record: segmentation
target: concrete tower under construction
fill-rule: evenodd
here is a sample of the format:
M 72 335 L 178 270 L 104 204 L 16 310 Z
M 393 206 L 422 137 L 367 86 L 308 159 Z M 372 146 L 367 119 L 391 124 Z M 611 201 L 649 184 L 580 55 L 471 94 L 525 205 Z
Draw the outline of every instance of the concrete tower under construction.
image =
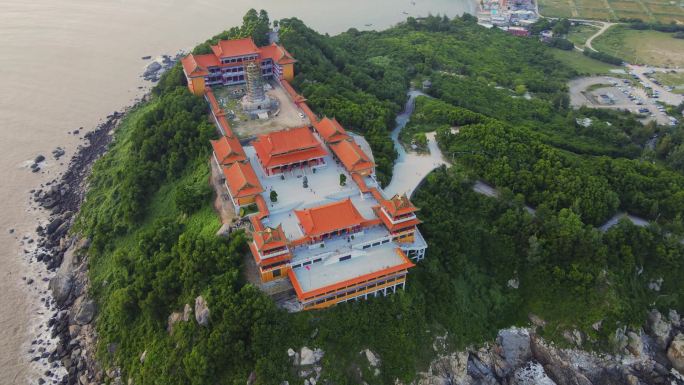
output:
M 266 118 L 269 112 L 277 107 L 276 102 L 265 93 L 262 75 L 260 66 L 256 62 L 252 61 L 245 66 L 246 93 L 242 100 L 242 106 L 244 111 L 248 113 L 253 117 Z

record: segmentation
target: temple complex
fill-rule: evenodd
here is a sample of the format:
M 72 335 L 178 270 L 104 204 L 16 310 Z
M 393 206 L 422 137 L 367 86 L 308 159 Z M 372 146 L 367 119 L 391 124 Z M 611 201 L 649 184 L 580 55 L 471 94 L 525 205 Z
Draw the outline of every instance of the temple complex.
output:
M 283 47 L 274 43 L 264 47 L 257 47 L 251 38 L 230 40 L 221 40 L 217 45 L 211 46 L 212 53 L 202 54 L 189 54 L 181 60 L 188 87 L 193 94 L 200 96 L 204 94 L 207 86 L 220 86 L 244 84 L 247 78 L 246 70 L 250 64 L 254 64 L 265 79 L 281 78 L 291 82 L 294 76 L 294 70 L 293 66 L 296 61 Z
M 375 163 L 336 119 L 325 117 L 319 119 L 306 104 L 306 100 L 293 89 L 289 82 L 293 75 L 292 68 L 275 70 L 275 65 L 291 65 L 295 61 L 282 47 L 275 45 L 258 48 L 248 39 L 222 41 L 212 47 L 214 59 L 201 55 L 188 55 L 183 63 L 190 90 L 196 93 L 201 89 L 210 106 L 211 115 L 222 137 L 211 142 L 213 150 L 212 160 L 222 172 L 223 184 L 235 211 L 248 217 L 252 236 L 249 246 L 257 273 L 257 286 L 282 282 L 289 285 L 298 310 L 319 309 L 343 302 L 390 294 L 405 287 L 408 271 L 425 256 L 427 245 L 417 227 L 420 222 L 416 215 L 417 209 L 405 194 L 386 197 L 375 177 Z M 209 68 L 218 68 L 220 72 L 246 62 L 250 72 L 259 67 L 264 78 L 270 77 L 287 91 L 290 101 L 312 124 L 257 135 L 243 143 L 236 137 L 210 86 L 218 84 Z M 257 101 L 263 94 L 247 82 L 247 97 Z M 271 72 L 264 71 L 264 61 L 270 57 Z M 231 78 L 227 83 L 245 81 L 238 78 Z M 205 82 L 196 82 L 201 77 Z

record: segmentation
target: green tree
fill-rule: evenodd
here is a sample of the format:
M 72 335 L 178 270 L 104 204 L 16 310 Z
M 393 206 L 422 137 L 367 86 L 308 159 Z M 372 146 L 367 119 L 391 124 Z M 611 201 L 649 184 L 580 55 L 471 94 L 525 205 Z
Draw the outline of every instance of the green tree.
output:
M 271 202 L 277 202 L 278 198 L 278 195 L 276 191 L 274 190 L 273 189 L 270 193 L 270 198 Z
M 340 186 L 345 186 L 346 184 L 347 178 L 345 174 L 341 173 L 340 172 L 339 178 L 339 182 Z

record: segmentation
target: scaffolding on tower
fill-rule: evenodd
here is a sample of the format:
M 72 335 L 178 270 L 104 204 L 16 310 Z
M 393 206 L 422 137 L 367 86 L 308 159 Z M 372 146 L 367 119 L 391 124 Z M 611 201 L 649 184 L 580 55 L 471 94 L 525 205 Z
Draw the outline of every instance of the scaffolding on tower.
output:
M 258 63 L 254 61 L 250 61 L 245 67 L 246 93 L 242 100 L 242 106 L 244 111 L 248 113 L 253 117 L 261 117 L 277 108 L 277 102 L 268 96 L 264 90 L 264 86 L 261 69 Z

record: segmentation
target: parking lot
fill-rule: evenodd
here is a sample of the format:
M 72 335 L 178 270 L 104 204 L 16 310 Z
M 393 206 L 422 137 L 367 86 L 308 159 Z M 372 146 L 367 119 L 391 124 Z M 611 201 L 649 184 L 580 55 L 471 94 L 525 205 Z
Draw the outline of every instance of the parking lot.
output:
M 657 89 L 654 93 L 652 88 L 646 88 L 636 79 L 625 79 L 613 77 L 581 77 L 570 81 L 569 85 L 571 101 L 571 105 L 576 108 L 583 106 L 621 110 L 625 110 L 643 116 L 642 122 L 656 121 L 660 125 L 674 124 L 670 117 L 664 112 L 664 108 L 658 103 L 662 94 Z

